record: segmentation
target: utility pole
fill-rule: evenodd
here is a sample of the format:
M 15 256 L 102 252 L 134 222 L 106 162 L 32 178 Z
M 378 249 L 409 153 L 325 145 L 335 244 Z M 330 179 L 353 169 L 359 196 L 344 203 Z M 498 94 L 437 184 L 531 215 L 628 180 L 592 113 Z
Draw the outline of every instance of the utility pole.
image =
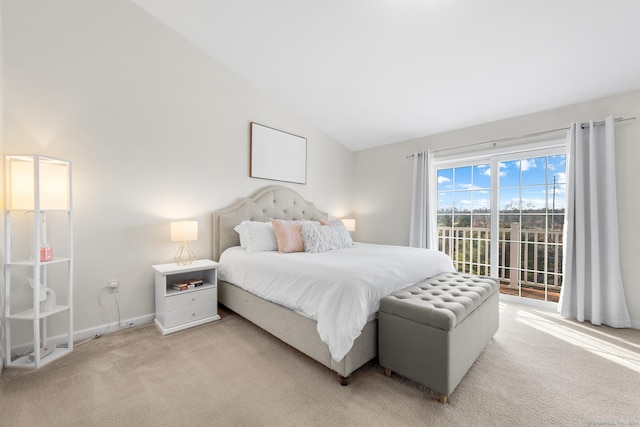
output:
M 558 177 L 557 173 L 553 178 L 553 185 L 552 206 L 552 217 L 551 215 L 552 221 L 552 230 L 555 229 L 555 207 L 556 193 L 556 189 Z

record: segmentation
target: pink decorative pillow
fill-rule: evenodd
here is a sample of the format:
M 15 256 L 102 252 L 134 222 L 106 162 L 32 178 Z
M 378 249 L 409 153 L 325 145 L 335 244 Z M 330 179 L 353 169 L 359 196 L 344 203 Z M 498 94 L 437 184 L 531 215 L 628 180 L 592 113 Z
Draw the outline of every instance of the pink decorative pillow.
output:
M 302 237 L 302 227 L 303 221 L 289 221 L 274 219 L 272 221 L 273 228 L 276 236 L 278 251 L 281 253 L 304 252 L 304 243 Z

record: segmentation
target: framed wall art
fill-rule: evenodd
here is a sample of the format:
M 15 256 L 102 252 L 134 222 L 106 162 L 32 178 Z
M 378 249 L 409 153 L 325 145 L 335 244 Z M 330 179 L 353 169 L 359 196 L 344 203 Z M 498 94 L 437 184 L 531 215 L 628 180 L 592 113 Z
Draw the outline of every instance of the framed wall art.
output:
M 251 121 L 250 128 L 250 177 L 303 184 L 306 184 L 306 166 L 307 142 L 306 138 L 295 135 L 265 126 Z

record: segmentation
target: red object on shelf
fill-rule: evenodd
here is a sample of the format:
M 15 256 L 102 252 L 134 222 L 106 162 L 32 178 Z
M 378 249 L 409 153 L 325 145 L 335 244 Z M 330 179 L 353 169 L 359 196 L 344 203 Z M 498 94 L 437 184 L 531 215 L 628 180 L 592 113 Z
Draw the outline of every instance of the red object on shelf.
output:
M 40 247 L 40 260 L 41 262 L 54 260 L 53 259 L 53 250 L 51 246 L 47 244 Z

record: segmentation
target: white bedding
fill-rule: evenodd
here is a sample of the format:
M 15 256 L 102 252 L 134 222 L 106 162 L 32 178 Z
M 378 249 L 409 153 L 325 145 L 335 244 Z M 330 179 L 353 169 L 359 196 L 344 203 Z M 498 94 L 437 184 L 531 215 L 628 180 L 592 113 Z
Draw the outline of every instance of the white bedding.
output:
M 446 271 L 455 271 L 450 258 L 444 253 L 432 250 L 396 246 L 356 243 L 353 247 L 317 253 L 280 253 L 272 251 L 249 254 L 241 247 L 228 248 L 221 256 L 219 274 L 220 279 L 236 285 L 260 297 L 287 307 L 305 316 L 317 321 L 317 329 L 322 341 L 327 344 L 333 359 L 338 362 L 346 355 L 368 320 L 376 316 L 381 298 L 424 279 Z

